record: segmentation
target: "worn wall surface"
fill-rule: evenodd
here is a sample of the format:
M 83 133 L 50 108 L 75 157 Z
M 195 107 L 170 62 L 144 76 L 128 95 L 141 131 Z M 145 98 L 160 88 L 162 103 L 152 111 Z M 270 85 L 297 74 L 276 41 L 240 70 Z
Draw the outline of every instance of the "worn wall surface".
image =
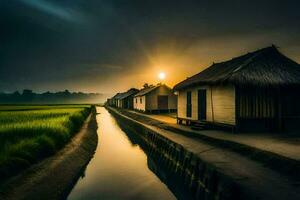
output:
M 146 97 L 144 96 L 137 96 L 139 97 L 134 97 L 134 109 L 142 111 L 145 111 L 146 109 Z M 142 103 L 141 101 L 142 99 Z
M 235 125 L 236 121 L 235 116 L 236 118 L 235 109 L 235 89 L 233 85 L 225 85 L 221 86 L 203 86 L 195 87 L 183 90 L 178 92 L 178 103 L 177 107 L 178 111 L 178 117 L 188 119 L 194 120 L 198 120 L 198 89 L 206 89 L 206 93 L 207 95 L 206 99 L 207 105 L 206 113 L 207 117 L 207 121 L 211 122 L 222 123 L 226 124 Z M 186 117 L 186 97 L 188 91 L 192 91 L 192 117 Z
M 173 91 L 169 88 L 164 85 L 161 86 L 147 94 L 146 105 L 146 109 L 149 110 L 157 110 L 158 108 L 158 100 L 157 102 L 158 95 L 167 95 L 168 97 L 168 109 L 174 110 L 177 109 L 177 99 L 176 95 L 174 95 Z

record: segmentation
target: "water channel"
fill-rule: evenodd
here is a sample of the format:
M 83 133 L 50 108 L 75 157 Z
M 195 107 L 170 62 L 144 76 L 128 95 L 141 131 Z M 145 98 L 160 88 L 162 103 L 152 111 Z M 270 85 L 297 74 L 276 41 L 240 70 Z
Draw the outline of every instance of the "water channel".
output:
M 161 199 L 165 200 L 174 199 L 186 199 L 183 194 L 178 195 L 176 192 L 172 192 L 169 186 L 164 183 L 158 175 L 155 164 L 147 155 L 134 139 L 133 135 L 122 130 L 117 122 L 104 107 L 98 107 L 97 110 L 98 133 L 99 141 L 94 157 L 88 165 L 83 175 L 78 181 L 68 197 L 68 200 L 73 200 L 86 199 L 90 200 L 97 199 L 107 199 L 112 200 L 131 199 L 148 200 Z

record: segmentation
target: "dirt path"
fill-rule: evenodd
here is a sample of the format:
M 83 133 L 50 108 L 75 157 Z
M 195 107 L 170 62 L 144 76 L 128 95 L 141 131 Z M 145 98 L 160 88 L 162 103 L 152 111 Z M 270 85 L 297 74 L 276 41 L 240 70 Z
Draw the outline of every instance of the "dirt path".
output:
M 40 199 L 47 200 L 65 199 L 77 180 L 83 173 L 85 168 L 93 156 L 95 150 L 98 142 L 97 129 L 96 114 L 91 114 L 86 121 L 78 134 L 76 134 L 68 145 L 67 145 L 55 155 L 33 166 L 19 175 L 11 179 L 5 186 L 0 194 L 0 199 L 3 200 L 30 200 Z

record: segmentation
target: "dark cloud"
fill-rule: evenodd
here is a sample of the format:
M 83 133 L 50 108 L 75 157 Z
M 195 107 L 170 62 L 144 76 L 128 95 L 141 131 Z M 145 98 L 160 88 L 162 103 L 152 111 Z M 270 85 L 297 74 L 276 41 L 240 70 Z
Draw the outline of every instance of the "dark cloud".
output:
M 199 65 L 205 65 L 215 60 L 221 60 L 244 51 L 248 51 L 274 43 L 281 47 L 283 51 L 299 61 L 300 39 L 300 23 L 299 1 L 265 0 L 244 1 L 240 0 L 196 0 L 192 1 L 156 0 L 49 0 L 5 0 L 0 2 L 0 90 L 13 90 L 28 87 L 39 90 L 75 89 L 95 91 L 103 90 L 107 92 L 112 90 L 123 89 L 133 84 L 136 86 L 145 80 L 140 76 L 141 69 L 154 65 L 154 60 L 163 55 L 170 59 L 182 59 L 178 70 L 187 69 L 181 65 L 188 65 L 192 68 L 188 71 L 182 71 L 182 76 L 176 79 L 182 79 L 186 76 L 200 70 Z M 132 77 L 132 83 L 128 83 L 128 77 Z

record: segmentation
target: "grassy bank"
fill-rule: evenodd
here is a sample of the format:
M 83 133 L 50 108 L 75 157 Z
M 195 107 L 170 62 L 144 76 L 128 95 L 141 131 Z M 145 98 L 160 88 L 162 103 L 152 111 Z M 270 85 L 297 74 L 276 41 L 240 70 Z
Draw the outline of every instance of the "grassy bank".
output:
M 29 106 L 0 106 L 0 173 L 1 181 L 15 174 L 28 167 L 32 164 L 44 158 L 53 154 L 58 150 L 63 147 L 80 128 L 89 114 L 91 110 L 90 106 L 84 105 L 70 105 L 48 106 Z

